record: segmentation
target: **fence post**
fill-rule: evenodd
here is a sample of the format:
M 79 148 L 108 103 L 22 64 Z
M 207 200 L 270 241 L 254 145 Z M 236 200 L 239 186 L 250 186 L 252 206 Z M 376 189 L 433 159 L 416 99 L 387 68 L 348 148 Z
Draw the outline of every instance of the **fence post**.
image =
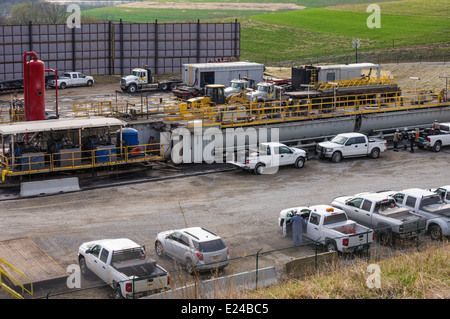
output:
M 259 254 L 262 250 L 262 247 L 256 254 L 256 274 L 255 278 L 256 290 L 258 289 L 258 266 L 259 258 Z

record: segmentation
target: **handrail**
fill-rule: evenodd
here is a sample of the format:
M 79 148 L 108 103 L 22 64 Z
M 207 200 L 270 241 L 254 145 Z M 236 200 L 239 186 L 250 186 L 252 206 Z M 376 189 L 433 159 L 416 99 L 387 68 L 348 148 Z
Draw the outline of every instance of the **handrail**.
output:
M 66 152 L 50 153 L 29 153 L 20 157 L 15 157 L 16 162 L 14 164 L 12 158 L 0 154 L 0 165 L 2 168 L 2 176 L 3 180 L 7 176 L 41 173 L 90 168 L 149 161 L 160 159 L 164 158 L 164 143 L 152 143 L 150 144 L 144 144 L 129 146 L 117 147 L 113 145 L 105 148 L 98 148 L 93 150 L 67 149 Z
M 8 287 L 3 283 L 2 282 L 2 274 L 14 283 L 21 287 L 22 289 L 22 295 L 26 292 L 33 296 L 33 284 L 32 280 L 20 271 L 10 264 L 4 260 L 0 258 L 0 263 L 3 263 L 20 275 L 21 279 L 20 283 L 19 281 L 9 275 L 0 267 L 0 286 L 4 286 Z M 30 290 L 26 288 L 25 287 L 25 279 L 29 281 L 30 285 Z M 17 299 L 18 295 L 13 294 Z M 11 293 L 11 290 L 7 292 Z

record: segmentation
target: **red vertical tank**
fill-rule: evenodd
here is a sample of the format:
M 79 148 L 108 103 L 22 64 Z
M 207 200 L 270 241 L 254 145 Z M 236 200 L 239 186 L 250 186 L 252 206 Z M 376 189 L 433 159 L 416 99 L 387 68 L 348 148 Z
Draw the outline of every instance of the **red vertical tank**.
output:
M 45 65 L 43 61 L 39 60 L 35 52 L 26 52 L 23 59 L 24 65 L 24 91 L 25 117 L 26 121 L 46 120 L 45 111 Z M 32 55 L 32 59 L 28 61 L 27 57 Z

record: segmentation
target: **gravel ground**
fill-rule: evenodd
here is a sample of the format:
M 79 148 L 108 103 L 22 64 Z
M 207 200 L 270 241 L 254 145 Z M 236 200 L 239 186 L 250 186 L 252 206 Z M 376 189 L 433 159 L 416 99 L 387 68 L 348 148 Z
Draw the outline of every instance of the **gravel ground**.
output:
M 439 153 L 418 149 L 413 155 L 406 150 L 395 153 L 389 150 L 376 160 L 366 158 L 348 159 L 336 164 L 324 160 L 312 159 L 300 170 L 290 167 L 281 167 L 277 174 L 259 176 L 239 170 L 145 183 L 134 184 L 35 198 L 1 201 L 0 240 L 29 237 L 64 268 L 77 262 L 77 249 L 82 242 L 103 238 L 127 237 L 145 245 L 148 251 L 162 266 L 171 271 L 177 268 L 171 260 L 157 258 L 153 249 L 155 235 L 160 231 L 188 226 L 202 226 L 212 230 L 221 236 L 229 247 L 231 259 L 254 254 L 262 248 L 262 253 L 291 246 L 291 238 L 283 238 L 277 222 L 278 214 L 281 209 L 298 205 L 311 205 L 330 202 L 334 197 L 365 191 L 389 189 L 396 190 L 411 187 L 430 188 L 448 184 L 450 173 L 446 168 L 450 158 L 450 149 L 445 149 Z M 314 254 L 310 246 L 264 254 L 260 257 L 260 267 L 276 265 L 280 266 L 295 257 Z M 233 261 L 224 271 L 225 275 L 255 268 L 255 258 L 246 258 Z M 88 290 L 80 294 L 66 295 L 61 298 L 110 298 L 112 290 L 107 288 Z M 97 278 L 83 280 L 83 288 L 102 285 Z M 69 290 L 64 287 L 43 287 L 43 293 Z M 388 250 L 404 249 L 393 247 Z

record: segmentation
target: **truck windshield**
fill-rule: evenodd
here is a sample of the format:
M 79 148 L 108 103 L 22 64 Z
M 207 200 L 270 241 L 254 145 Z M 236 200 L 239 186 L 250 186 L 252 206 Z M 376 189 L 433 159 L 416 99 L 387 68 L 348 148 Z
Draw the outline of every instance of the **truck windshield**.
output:
M 267 86 L 259 85 L 257 86 L 257 90 L 262 92 L 266 92 L 268 91 L 268 87 Z
M 440 196 L 438 195 L 433 195 L 435 196 L 423 197 L 421 203 L 421 207 L 426 206 L 438 204 L 443 204 L 443 203 Z
M 324 221 L 324 225 L 328 225 L 336 223 L 343 222 L 347 221 L 347 217 L 346 214 L 340 213 L 342 214 L 336 214 L 330 215 L 325 217 Z
M 241 88 L 241 84 L 237 82 L 232 82 L 231 85 L 232 88 L 235 88 L 240 89 Z
M 340 135 L 336 136 L 332 139 L 331 138 L 331 142 L 338 144 L 344 145 L 347 140 L 347 138 L 342 136 L 338 136 Z

